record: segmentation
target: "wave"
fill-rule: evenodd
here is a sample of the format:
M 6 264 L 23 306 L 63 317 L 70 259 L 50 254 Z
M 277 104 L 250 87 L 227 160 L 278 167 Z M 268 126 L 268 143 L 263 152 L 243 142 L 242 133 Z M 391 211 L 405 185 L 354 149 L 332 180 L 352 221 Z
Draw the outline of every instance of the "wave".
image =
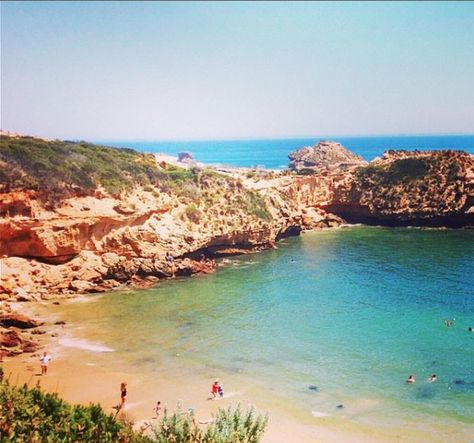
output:
M 107 352 L 114 352 L 114 349 L 108 347 L 103 345 L 92 343 L 86 340 L 74 338 L 63 338 L 59 340 L 59 344 L 64 347 L 69 347 L 79 349 L 87 350 L 93 352 L 100 352 L 98 353 Z

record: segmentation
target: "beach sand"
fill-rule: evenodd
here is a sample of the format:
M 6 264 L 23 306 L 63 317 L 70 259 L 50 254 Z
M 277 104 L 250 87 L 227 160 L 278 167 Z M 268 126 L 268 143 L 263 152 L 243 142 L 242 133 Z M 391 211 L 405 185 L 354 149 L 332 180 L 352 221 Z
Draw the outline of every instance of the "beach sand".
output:
M 6 379 L 17 385 L 27 383 L 31 388 L 39 382 L 42 388 L 50 392 L 54 392 L 71 403 L 100 403 L 106 412 L 115 413 L 113 406 L 120 402 L 120 383 L 126 381 L 128 394 L 124 410 L 127 417 L 133 420 L 137 429 L 145 422 L 155 423 L 153 408 L 159 399 L 163 407 L 171 411 L 176 409 L 178 402 L 182 404 L 182 410 L 193 409 L 198 422 L 207 422 L 218 408 L 240 404 L 245 408 L 253 404 L 259 413 L 269 413 L 269 424 L 262 442 L 326 442 L 330 443 L 341 442 L 357 443 L 368 442 L 418 442 L 422 441 L 439 442 L 452 441 L 469 443 L 472 439 L 467 430 L 452 435 L 450 429 L 440 424 L 438 429 L 425 429 L 422 424 L 411 423 L 402 428 L 388 427 L 377 427 L 341 418 L 336 415 L 308 411 L 305 415 L 290 406 L 285 398 L 274 393 L 265 392 L 262 388 L 244 382 L 238 375 L 221 380 L 225 389 L 225 397 L 219 400 L 209 400 L 211 383 L 216 376 L 211 368 L 202 368 L 183 377 L 166 372 L 159 367 L 152 373 L 125 364 L 117 364 L 117 357 L 113 351 L 96 343 L 89 342 L 86 337 L 71 337 L 67 325 L 53 328 L 58 337 L 49 336 L 43 339 L 44 348 L 52 357 L 47 376 L 40 376 L 39 354 L 26 354 L 12 358 L 6 358 L 3 364 Z M 52 319 L 47 312 L 47 307 L 38 305 L 28 305 L 29 313 L 47 319 L 50 324 Z

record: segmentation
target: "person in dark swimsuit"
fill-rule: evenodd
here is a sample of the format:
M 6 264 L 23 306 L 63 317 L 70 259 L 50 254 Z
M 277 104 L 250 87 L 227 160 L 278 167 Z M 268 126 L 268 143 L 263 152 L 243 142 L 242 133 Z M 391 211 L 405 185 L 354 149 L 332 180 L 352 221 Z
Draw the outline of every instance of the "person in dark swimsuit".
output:
M 122 381 L 120 389 L 121 391 L 121 401 L 120 408 L 122 408 L 126 400 L 127 394 L 127 385 L 124 381 L 123 383 Z

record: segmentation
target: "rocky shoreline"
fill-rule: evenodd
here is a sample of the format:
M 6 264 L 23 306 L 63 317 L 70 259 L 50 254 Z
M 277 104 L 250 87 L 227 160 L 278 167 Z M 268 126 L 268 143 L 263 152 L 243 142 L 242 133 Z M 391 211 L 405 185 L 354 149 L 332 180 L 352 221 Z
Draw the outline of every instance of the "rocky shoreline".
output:
M 27 144 L 42 143 L 43 149 L 60 149 L 67 161 L 95 154 L 95 149 L 116 155 L 117 149 L 97 147 L 88 151 L 89 146 L 39 140 L 19 136 L 3 135 L 0 153 L 0 165 L 7 173 L 0 177 L 0 307 L 3 318 L 9 318 L 8 303 L 15 301 L 36 301 L 118 289 L 149 287 L 164 279 L 213 272 L 216 268 L 216 258 L 236 254 L 247 253 L 275 247 L 278 240 L 309 230 L 340 226 L 345 223 L 361 223 L 394 226 L 474 227 L 474 156 L 460 151 L 442 151 L 422 152 L 390 151 L 368 164 L 338 144 L 326 142 L 290 154 L 292 170 L 276 171 L 231 168 L 219 169 L 199 165 L 187 158 L 180 162 L 126 151 L 130 158 L 120 166 L 119 172 L 131 162 L 141 162 L 149 180 L 126 172 L 122 179 L 128 188 L 113 192 L 99 181 L 88 187 L 76 185 L 70 173 L 59 181 L 45 184 L 46 176 L 36 174 L 34 157 L 30 159 L 31 165 L 14 153 Z M 9 352 L 27 352 L 34 347 L 30 338 L 22 338 L 19 330 L 1 320 L 1 347 Z M 30 186 L 32 174 L 37 182 Z

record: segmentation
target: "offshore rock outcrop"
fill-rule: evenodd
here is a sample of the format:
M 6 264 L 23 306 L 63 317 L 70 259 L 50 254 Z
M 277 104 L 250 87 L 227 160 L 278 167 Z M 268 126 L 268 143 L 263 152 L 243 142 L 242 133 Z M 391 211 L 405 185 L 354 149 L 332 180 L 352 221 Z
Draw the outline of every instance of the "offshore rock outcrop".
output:
M 297 150 L 289 154 L 290 163 L 289 168 L 297 172 L 310 173 L 340 170 L 347 170 L 357 166 L 363 166 L 368 163 L 361 157 L 349 151 L 339 143 L 328 141 L 321 141 L 312 147 L 305 147 Z

